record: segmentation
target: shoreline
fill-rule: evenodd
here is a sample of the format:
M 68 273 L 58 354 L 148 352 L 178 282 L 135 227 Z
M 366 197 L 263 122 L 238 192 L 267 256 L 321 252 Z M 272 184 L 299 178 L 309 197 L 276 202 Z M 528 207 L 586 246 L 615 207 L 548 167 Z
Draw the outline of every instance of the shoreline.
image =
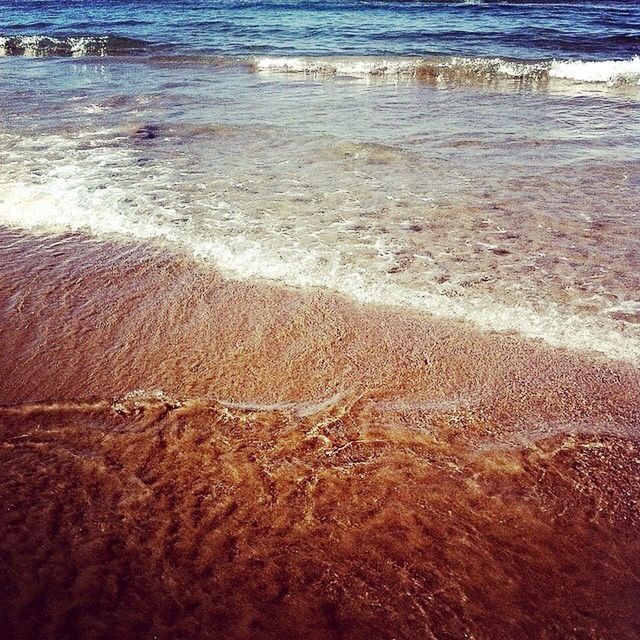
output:
M 444 318 L 410 308 L 356 301 L 346 294 L 317 287 L 304 289 L 269 281 L 228 279 L 213 266 L 160 244 L 124 240 L 116 242 L 77 234 L 39 235 L 0 228 L 0 242 L 4 244 L 2 290 L 8 302 L 1 315 L 8 332 L 3 345 L 8 353 L 12 342 L 25 348 L 31 339 L 40 350 L 31 354 L 35 358 L 45 357 L 42 349 L 68 350 L 60 359 L 82 372 L 85 394 L 54 396 L 21 396 L 28 384 L 13 394 L 0 384 L 0 399 L 2 405 L 51 399 L 94 398 L 103 394 L 95 361 L 74 360 L 71 348 L 80 345 L 78 338 L 95 335 L 100 347 L 115 338 L 105 351 L 106 360 L 123 374 L 121 386 L 110 377 L 105 387 L 120 396 L 142 389 L 152 391 L 166 384 L 169 394 L 212 396 L 202 374 L 209 363 L 183 363 L 171 372 L 163 363 L 166 357 L 219 361 L 235 349 L 256 368 L 265 369 L 256 398 L 221 392 L 229 402 L 283 402 L 321 398 L 353 387 L 359 394 L 369 387 L 382 390 L 383 394 L 436 394 L 439 384 L 491 388 L 510 377 L 527 386 L 537 380 L 549 397 L 555 396 L 551 386 L 575 383 L 577 393 L 605 393 L 609 377 L 614 389 L 624 382 L 640 392 L 640 370 L 635 363 L 611 359 L 600 353 L 560 348 L 511 332 L 485 332 L 466 320 Z M 300 372 L 316 370 L 315 363 L 324 363 L 324 385 L 317 379 L 314 389 L 293 391 L 290 398 L 277 396 L 285 388 L 271 388 L 279 366 L 300 362 Z M 558 369 L 565 378 L 542 380 L 524 361 L 534 362 L 547 375 Z M 42 307 L 47 312 L 37 328 L 29 317 Z M 122 349 L 126 347 L 135 357 L 128 372 Z M 354 378 L 339 374 L 345 367 L 360 374 Z M 146 388 L 140 376 L 156 381 L 153 389 Z M 131 375 L 138 364 L 143 368 L 136 377 Z M 402 371 L 405 384 L 397 378 Z M 19 322 L 12 324 L 12 313 Z M 312 355 L 310 347 L 321 353 Z

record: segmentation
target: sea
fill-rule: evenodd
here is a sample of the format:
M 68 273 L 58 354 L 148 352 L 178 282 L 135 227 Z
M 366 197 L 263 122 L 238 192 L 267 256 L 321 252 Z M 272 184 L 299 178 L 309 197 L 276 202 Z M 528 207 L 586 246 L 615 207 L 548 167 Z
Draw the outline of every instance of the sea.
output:
M 387 304 L 474 323 L 481 330 L 517 333 L 558 347 L 597 352 L 613 359 L 637 361 L 640 354 L 640 5 L 636 2 L 549 2 L 280 0 L 276 1 L 0 0 L 0 225 L 39 232 L 66 232 L 167 244 L 207 262 L 230 278 L 262 279 L 300 288 L 329 288 L 366 303 Z

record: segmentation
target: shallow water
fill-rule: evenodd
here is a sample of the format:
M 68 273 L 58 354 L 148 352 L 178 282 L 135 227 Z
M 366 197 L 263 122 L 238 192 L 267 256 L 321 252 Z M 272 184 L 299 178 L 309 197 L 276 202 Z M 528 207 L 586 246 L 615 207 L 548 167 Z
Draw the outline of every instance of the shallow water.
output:
M 123 236 L 167 243 L 210 261 L 230 277 L 270 279 L 292 285 L 329 287 L 366 302 L 389 303 L 474 322 L 482 329 L 517 332 L 558 346 L 597 351 L 613 358 L 637 361 L 640 351 L 638 256 L 640 185 L 640 59 L 636 58 L 640 16 L 634 3 L 608 5 L 441 3 L 164 3 L 158 8 L 143 4 L 5 3 L 0 32 L 2 86 L 0 90 L 0 223 L 14 227 L 47 231 L 79 230 L 103 237 Z
M 0 219 L 5 225 L 45 231 L 79 230 L 105 237 L 123 236 L 169 242 L 211 262 L 231 277 L 262 277 L 298 286 L 328 286 L 364 301 L 396 304 L 472 321 L 484 329 L 515 331 L 559 346 L 597 350 L 611 357 L 637 360 L 640 350 L 638 282 L 640 101 L 625 89 L 585 85 L 530 86 L 514 79 L 482 81 L 398 79 L 277 73 L 243 65 L 189 64 L 108 57 L 100 60 L 4 58 L 0 63 L 6 82 L 2 85 Z

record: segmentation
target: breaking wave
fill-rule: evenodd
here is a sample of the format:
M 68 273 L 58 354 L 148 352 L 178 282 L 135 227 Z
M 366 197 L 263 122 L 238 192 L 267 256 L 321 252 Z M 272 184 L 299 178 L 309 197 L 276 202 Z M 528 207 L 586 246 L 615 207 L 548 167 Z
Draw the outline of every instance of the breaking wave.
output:
M 285 245 L 244 234 L 212 234 L 188 227 L 181 228 L 172 221 L 176 210 L 170 207 L 163 209 L 143 195 L 134 196 L 130 189 L 114 184 L 98 189 L 92 178 L 103 181 L 102 167 L 106 164 L 139 171 L 139 167 L 128 163 L 133 159 L 123 148 L 92 149 L 90 165 L 67 158 L 64 168 L 51 166 L 50 171 L 38 184 L 16 177 L 0 191 L 0 224 L 12 228 L 49 233 L 86 233 L 102 238 L 130 238 L 140 241 L 157 241 L 181 248 L 194 257 L 211 263 L 225 276 L 242 280 L 264 279 L 303 289 L 319 287 L 339 292 L 360 303 L 393 306 L 431 314 L 440 318 L 467 321 L 484 331 L 516 333 L 531 339 L 541 340 L 554 347 L 601 353 L 611 359 L 636 363 L 640 357 L 640 337 L 633 332 L 621 332 L 618 324 L 599 317 L 592 318 L 573 315 L 550 303 L 545 311 L 535 311 L 528 306 L 511 306 L 481 295 L 451 297 L 434 289 L 406 286 L 350 266 L 344 259 L 344 251 L 320 252 L 295 239 Z M 47 146 L 53 147 L 57 140 L 53 137 L 46 140 Z
M 255 59 L 255 68 L 259 71 L 347 76 L 400 76 L 421 79 L 474 79 L 508 78 L 535 81 L 542 81 L 554 78 L 586 83 L 640 83 L 640 55 L 627 60 L 583 61 L 578 60 L 572 61 L 551 60 L 538 62 L 511 60 L 499 58 L 443 57 L 424 58 L 402 57 L 261 57 Z
M 47 57 L 58 57 L 63 56 L 82 57 L 127 55 L 142 52 L 147 48 L 148 44 L 144 41 L 125 37 L 110 35 L 95 36 L 91 35 L 71 36 L 23 35 L 21 36 L 0 36 L 0 56 Z
M 188 52 L 162 58 L 152 57 L 153 62 L 174 62 L 207 65 L 244 64 L 258 72 L 292 73 L 333 76 L 373 76 L 383 78 L 413 78 L 419 80 L 483 81 L 502 78 L 536 82 L 554 79 L 583 83 L 631 84 L 640 85 L 640 54 L 626 60 L 603 60 L 593 61 L 571 60 L 550 60 L 534 61 L 499 58 L 448 56 L 414 57 L 400 56 L 393 57 L 367 56 L 262 56 L 258 57 L 214 55 L 198 52 Z M 45 57 L 98 57 L 131 55 L 156 52 L 167 47 L 161 44 L 115 35 L 77 35 L 61 36 L 39 35 L 0 35 L 0 56 Z

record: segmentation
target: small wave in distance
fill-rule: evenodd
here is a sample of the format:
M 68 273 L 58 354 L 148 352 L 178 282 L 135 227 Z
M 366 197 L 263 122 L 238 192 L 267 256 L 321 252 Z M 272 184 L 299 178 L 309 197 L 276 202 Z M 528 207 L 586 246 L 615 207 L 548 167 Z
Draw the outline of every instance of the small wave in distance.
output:
M 420 81 L 453 81 L 468 82 L 507 79 L 531 82 L 546 82 L 555 79 L 579 83 L 596 83 L 612 85 L 640 85 L 640 56 L 636 55 L 628 59 L 594 60 L 525 60 L 497 57 L 433 56 L 292 56 L 255 56 L 197 52 L 153 55 L 172 48 L 170 44 L 154 43 L 118 35 L 79 35 L 57 36 L 43 35 L 0 35 L 0 57 L 12 56 L 33 58 L 139 56 L 153 63 L 211 66 L 245 65 L 256 72 L 289 73 L 319 76 L 374 77 L 382 79 L 414 79 Z
M 99 57 L 136 54 L 144 51 L 149 45 L 141 40 L 115 35 L 83 35 L 61 36 L 37 35 L 24 35 L 22 36 L 0 36 L 0 56 L 47 57 Z
M 440 57 L 424 58 L 404 57 L 261 57 L 255 59 L 255 68 L 260 71 L 346 76 L 361 76 L 412 77 L 418 79 L 472 79 L 509 78 L 534 81 L 542 81 L 554 78 L 587 83 L 625 83 L 640 84 L 640 55 L 627 60 L 586 61 L 576 60 L 551 60 L 534 62 L 496 58 Z

